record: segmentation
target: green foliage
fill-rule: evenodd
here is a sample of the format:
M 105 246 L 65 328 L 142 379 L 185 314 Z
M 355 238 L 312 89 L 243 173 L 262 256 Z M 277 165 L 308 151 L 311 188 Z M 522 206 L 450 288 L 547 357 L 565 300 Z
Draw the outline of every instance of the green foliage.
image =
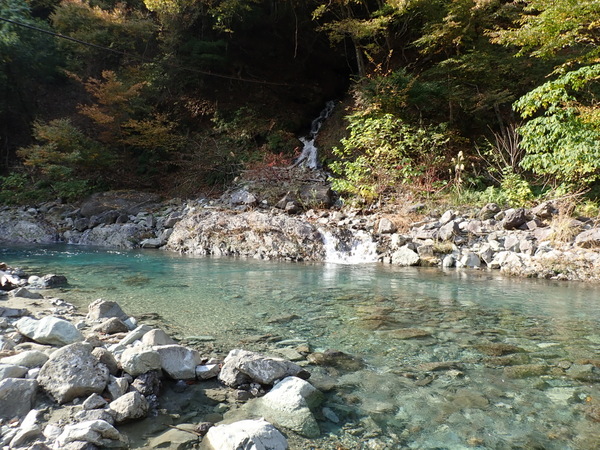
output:
M 46 123 L 36 122 L 34 126 L 34 136 L 38 143 L 18 150 L 18 155 L 23 159 L 25 167 L 29 170 L 31 179 L 35 182 L 19 186 L 18 190 L 24 198 L 31 197 L 40 198 L 51 197 L 60 197 L 68 201 L 78 199 L 87 194 L 93 189 L 94 183 L 100 182 L 101 173 L 113 163 L 111 154 L 97 142 L 87 137 L 67 119 L 58 119 Z M 24 179 L 23 175 L 16 175 L 16 181 Z
M 418 184 L 428 173 L 428 168 L 438 166 L 443 159 L 441 155 L 449 140 L 443 129 L 416 128 L 407 124 L 391 114 L 380 114 L 374 113 L 368 115 L 356 114 L 349 116 L 349 136 L 341 141 L 342 147 L 334 148 L 334 153 L 339 159 L 330 164 L 330 168 L 337 177 L 332 179 L 332 185 L 335 190 L 355 196 L 369 204 L 400 185 Z M 428 184 L 435 188 L 441 180 L 437 179 Z
M 600 3 L 596 0 L 527 0 L 523 13 L 518 22 L 519 27 L 501 29 L 492 34 L 494 41 L 499 43 L 514 45 L 521 47 L 520 54 L 530 54 L 537 57 L 546 58 L 565 52 L 566 48 L 570 50 L 567 57 L 570 61 L 591 62 L 595 61 L 600 53 Z
M 514 172 L 511 168 L 508 167 L 503 171 L 502 178 L 501 188 L 508 204 L 515 207 L 525 206 L 533 200 L 533 194 L 529 183 L 520 175 Z
M 597 89 L 600 76 L 600 63 L 571 71 L 538 87 L 515 102 L 514 108 L 525 118 L 533 118 L 518 129 L 522 137 L 521 145 L 527 153 L 522 162 L 523 167 L 548 178 L 555 185 L 565 185 L 576 184 L 580 187 L 587 185 L 598 179 L 600 172 L 600 116 L 596 107 L 596 96 L 594 90 Z M 580 99 L 586 102 L 581 104 Z
M 154 41 L 157 28 L 153 21 L 144 15 L 142 11 L 135 11 L 127 8 L 126 4 L 120 3 L 109 9 L 104 9 L 99 6 L 92 6 L 85 0 L 70 0 L 59 5 L 50 16 L 53 26 L 57 32 L 85 42 L 104 47 L 120 52 L 126 53 L 130 52 L 139 55 L 146 54 Z M 80 71 L 86 74 L 94 74 L 100 71 L 116 67 L 122 62 L 123 56 L 117 53 L 104 50 L 89 46 L 76 44 L 70 41 L 61 40 L 60 45 L 64 52 L 69 55 L 70 69 Z

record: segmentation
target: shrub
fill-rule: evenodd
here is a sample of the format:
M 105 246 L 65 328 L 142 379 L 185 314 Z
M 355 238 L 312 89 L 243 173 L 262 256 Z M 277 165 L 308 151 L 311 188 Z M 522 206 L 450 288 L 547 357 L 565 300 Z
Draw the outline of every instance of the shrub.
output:
M 349 115 L 349 136 L 341 140 L 342 146 L 334 148 L 333 153 L 338 159 L 330 164 L 330 168 L 336 177 L 332 179 L 332 186 L 336 191 L 358 197 L 359 200 L 369 203 L 373 202 L 399 185 L 416 185 L 430 189 L 435 188 L 442 181 L 430 170 L 438 168 L 443 160 L 442 152 L 449 141 L 448 134 L 441 128 L 428 128 L 411 126 L 391 114 L 376 113 Z

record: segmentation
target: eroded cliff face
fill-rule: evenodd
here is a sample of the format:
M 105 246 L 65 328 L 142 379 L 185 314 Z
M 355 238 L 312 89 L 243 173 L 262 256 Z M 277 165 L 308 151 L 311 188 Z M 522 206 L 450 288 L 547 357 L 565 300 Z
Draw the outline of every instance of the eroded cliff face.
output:
M 256 211 L 237 212 L 233 211 L 203 209 L 189 213 L 176 224 L 165 248 L 169 250 L 185 253 L 205 255 L 219 255 L 253 257 L 263 259 L 284 259 L 297 261 L 306 260 L 324 260 L 324 251 L 322 237 L 315 226 L 301 219 L 280 213 L 272 213 Z

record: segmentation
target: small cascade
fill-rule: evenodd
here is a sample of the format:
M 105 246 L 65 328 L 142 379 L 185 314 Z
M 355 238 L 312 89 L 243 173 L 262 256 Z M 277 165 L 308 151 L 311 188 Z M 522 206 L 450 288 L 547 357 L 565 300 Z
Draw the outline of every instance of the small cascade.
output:
M 324 109 L 320 112 L 319 116 L 312 121 L 310 131 L 308 135 L 299 139 L 303 145 L 302 152 L 295 161 L 293 165 L 294 167 L 303 165 L 309 169 L 314 169 L 318 168 L 317 149 L 315 145 L 315 140 L 322 125 L 326 119 L 330 117 L 335 105 L 335 101 L 328 101 Z
M 340 264 L 351 264 L 372 263 L 378 261 L 377 246 L 369 233 L 360 230 L 355 232 L 347 230 L 340 230 L 337 236 L 328 230 L 318 230 L 322 236 L 325 252 L 325 262 Z

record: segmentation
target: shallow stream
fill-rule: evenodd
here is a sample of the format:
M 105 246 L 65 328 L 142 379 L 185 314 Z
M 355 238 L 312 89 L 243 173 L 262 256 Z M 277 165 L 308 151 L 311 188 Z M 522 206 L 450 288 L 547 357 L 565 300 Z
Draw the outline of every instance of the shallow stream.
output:
M 169 333 L 204 345 L 212 352 L 225 352 L 235 347 L 264 351 L 307 343 L 312 351 L 339 350 L 358 359 L 324 366 L 308 366 L 316 385 L 328 392 L 325 411 L 320 415 L 323 439 L 305 442 L 304 448 L 512 449 L 517 448 L 574 449 L 600 449 L 600 285 L 505 278 L 496 272 L 403 268 L 380 265 L 307 264 L 223 258 L 189 257 L 158 251 L 112 251 L 70 246 L 0 248 L 0 260 L 38 275 L 53 273 L 67 275 L 70 287 L 51 293 L 84 308 L 96 298 L 117 301 L 127 313 L 136 316 L 157 313 Z

